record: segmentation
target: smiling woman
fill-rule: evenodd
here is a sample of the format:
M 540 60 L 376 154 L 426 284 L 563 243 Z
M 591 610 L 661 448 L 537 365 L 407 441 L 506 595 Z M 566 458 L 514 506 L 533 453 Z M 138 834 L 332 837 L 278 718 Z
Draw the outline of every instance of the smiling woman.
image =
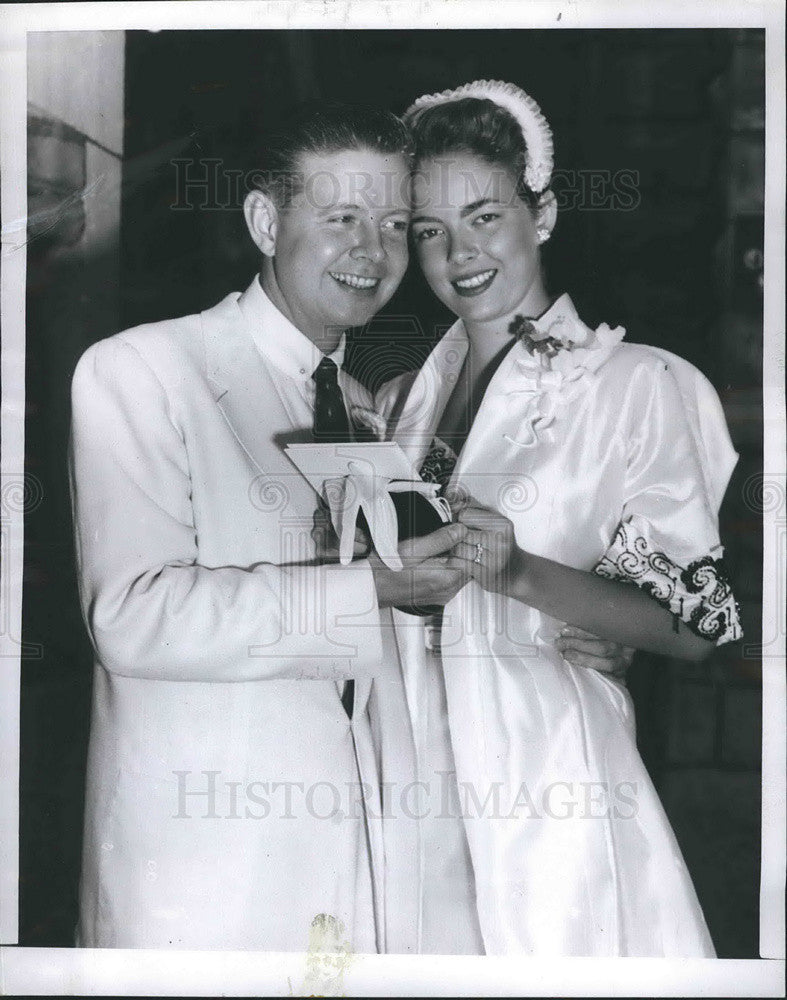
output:
M 473 154 L 458 152 L 449 158 L 429 158 L 422 161 L 414 180 L 414 202 L 417 207 L 413 221 L 414 237 L 422 270 L 433 291 L 447 307 L 478 323 L 494 323 L 497 328 L 506 330 L 515 310 L 524 308 L 529 315 L 538 315 L 547 307 L 549 300 L 540 278 L 539 241 L 538 230 L 550 231 L 555 221 L 554 197 L 546 197 L 534 210 L 518 196 L 516 176 L 499 164 L 495 165 Z M 478 302 L 460 304 L 457 299 L 474 299 Z M 478 199 L 479 190 L 490 194 Z
M 378 405 L 392 416 L 392 435 L 424 475 L 436 465 L 455 517 L 469 532 L 452 552 L 472 578 L 430 626 L 435 634 L 412 652 L 410 670 L 420 724 L 415 727 L 422 778 L 455 771 L 459 788 L 499 790 L 501 808 L 464 824 L 475 883 L 477 921 L 486 955 L 708 957 L 716 953 L 688 872 L 635 744 L 633 705 L 627 692 L 611 674 L 584 668 L 571 645 L 577 629 L 626 646 L 699 661 L 718 644 L 741 638 L 737 606 L 722 565 L 717 513 L 736 459 L 715 393 L 692 366 L 676 356 L 623 341 L 624 329 L 583 324 L 567 293 L 550 299 L 543 281 L 539 249 L 556 222 L 556 202 L 548 187 L 553 166 L 551 135 L 533 99 L 511 84 L 483 80 L 417 100 L 405 115 L 415 144 L 413 237 L 423 274 L 434 293 L 457 317 L 413 380 L 381 390 Z M 422 868 L 428 873 L 423 908 L 424 939 L 438 951 L 449 909 L 441 863 L 461 872 L 462 851 L 447 852 L 445 831 L 424 825 Z M 532 822 L 528 796 L 560 788 L 568 790 L 567 812 Z M 592 788 L 610 799 L 593 824 L 580 805 Z M 634 789 L 636 823 L 610 803 L 623 787 Z

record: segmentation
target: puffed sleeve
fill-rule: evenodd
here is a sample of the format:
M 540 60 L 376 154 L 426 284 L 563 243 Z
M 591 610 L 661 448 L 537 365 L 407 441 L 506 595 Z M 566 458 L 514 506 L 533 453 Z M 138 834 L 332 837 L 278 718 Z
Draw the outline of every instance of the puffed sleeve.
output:
M 594 569 L 599 575 L 636 584 L 704 639 L 720 644 L 736 640 L 742 636 L 737 605 L 724 566 L 718 527 L 718 510 L 736 460 L 720 405 L 712 386 L 688 363 L 664 352 L 651 352 L 633 370 L 621 416 L 628 449 L 623 513 L 610 547 Z

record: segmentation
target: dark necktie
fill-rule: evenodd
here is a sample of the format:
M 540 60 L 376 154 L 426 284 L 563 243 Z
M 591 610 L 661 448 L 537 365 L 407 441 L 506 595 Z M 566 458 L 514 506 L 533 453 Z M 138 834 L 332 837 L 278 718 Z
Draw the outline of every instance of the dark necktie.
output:
M 328 357 L 324 357 L 312 375 L 316 388 L 313 435 L 316 443 L 339 443 L 351 441 L 352 435 L 342 393 L 337 381 L 338 369 L 334 361 Z
M 337 380 L 338 369 L 334 361 L 324 356 L 312 376 L 316 387 L 314 414 L 313 436 L 315 443 L 339 443 L 352 441 L 352 435 L 343 396 Z M 354 680 L 346 680 L 343 686 L 341 697 L 342 703 L 349 718 L 353 718 Z

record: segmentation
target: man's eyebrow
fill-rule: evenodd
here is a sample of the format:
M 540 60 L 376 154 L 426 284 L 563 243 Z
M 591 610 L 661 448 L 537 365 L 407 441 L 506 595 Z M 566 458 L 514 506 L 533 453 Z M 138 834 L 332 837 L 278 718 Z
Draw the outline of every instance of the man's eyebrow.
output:
M 419 215 L 410 219 L 412 225 L 417 223 L 430 222 L 441 224 L 441 220 L 436 217 L 427 216 L 423 215 Z
M 360 205 L 348 203 L 326 206 L 321 209 L 322 214 L 328 214 L 339 211 L 361 211 L 362 209 Z
M 360 205 L 356 203 L 342 203 L 344 204 L 333 205 L 325 207 L 320 210 L 321 214 L 331 214 L 336 212 L 351 211 L 362 213 L 368 212 L 370 208 L 375 208 L 378 206 L 370 205 Z M 409 209 L 404 207 L 389 209 L 384 216 L 399 214 L 404 215 L 409 215 Z

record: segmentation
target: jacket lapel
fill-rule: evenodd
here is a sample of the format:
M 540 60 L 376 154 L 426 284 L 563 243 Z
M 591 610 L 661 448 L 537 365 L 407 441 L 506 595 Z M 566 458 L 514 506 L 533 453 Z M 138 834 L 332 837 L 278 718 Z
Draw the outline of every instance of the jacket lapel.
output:
M 436 429 L 463 365 L 468 348 L 467 336 L 461 321 L 457 321 L 437 344 L 416 376 L 395 424 L 391 438 L 398 443 L 416 468 L 420 468 L 432 442 Z
M 509 427 L 513 432 L 521 419 L 521 410 L 509 399 L 512 393 L 526 391 L 527 385 L 519 374 L 519 363 L 526 351 L 522 342 L 516 342 L 508 351 L 492 377 L 486 389 L 458 459 L 454 472 L 454 477 L 467 472 L 480 457 L 483 469 L 489 468 L 487 449 L 490 433 L 500 437 Z
M 205 348 L 207 376 L 214 398 L 228 425 L 253 464 L 262 475 L 285 488 L 290 514 L 311 513 L 316 505 L 316 494 L 307 480 L 300 475 L 283 451 L 284 444 L 308 439 L 302 427 L 298 427 L 294 409 L 286 405 L 275 378 L 255 345 L 234 294 L 201 315 Z
M 463 323 L 459 319 L 437 344 L 418 373 L 402 406 L 391 436 L 402 448 L 416 467 L 420 467 L 430 447 L 438 425 L 463 365 L 469 345 Z M 521 379 L 517 378 L 517 363 L 526 352 L 522 343 L 513 345 L 490 381 L 457 463 L 456 473 L 466 468 L 483 450 L 485 437 L 490 426 L 499 422 L 501 409 L 506 413 L 511 413 L 507 397 L 509 392 L 521 390 Z
M 237 302 L 238 296 L 233 294 L 213 308 L 201 314 L 208 381 L 215 400 L 232 432 L 258 471 L 273 486 L 271 497 L 286 496 L 286 506 L 271 505 L 271 514 L 279 520 L 283 517 L 311 520 L 318 501 L 315 490 L 290 461 L 283 450 L 285 444 L 311 440 L 311 429 L 302 427 L 294 404 L 281 389 L 275 371 L 268 367 L 256 346 Z M 342 384 L 349 404 L 370 405 L 368 393 L 352 379 L 345 377 Z M 368 679 L 357 679 L 356 684 L 354 714 L 364 713 L 372 682 Z M 257 495 L 265 495 L 264 490 L 256 489 Z M 341 692 L 342 683 L 337 683 L 337 692 Z

